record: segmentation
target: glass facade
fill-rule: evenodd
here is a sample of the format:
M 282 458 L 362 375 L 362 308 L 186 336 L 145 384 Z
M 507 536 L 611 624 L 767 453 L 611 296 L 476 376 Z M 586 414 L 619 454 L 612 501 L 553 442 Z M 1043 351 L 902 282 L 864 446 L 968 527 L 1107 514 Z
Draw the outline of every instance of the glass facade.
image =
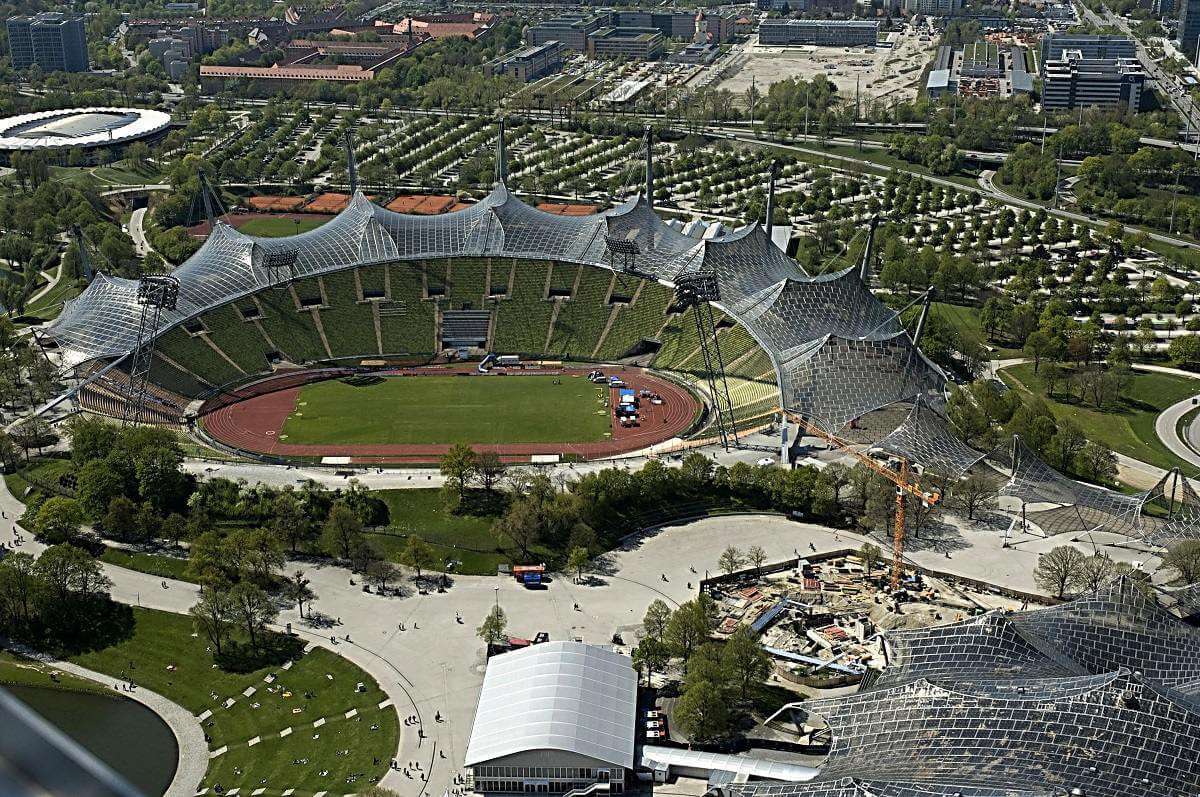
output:
M 560 794 L 589 786 L 595 783 L 609 783 L 608 793 L 622 793 L 624 784 L 624 769 L 618 768 L 511 766 L 480 765 L 473 768 L 475 791 L 483 793 L 531 793 Z

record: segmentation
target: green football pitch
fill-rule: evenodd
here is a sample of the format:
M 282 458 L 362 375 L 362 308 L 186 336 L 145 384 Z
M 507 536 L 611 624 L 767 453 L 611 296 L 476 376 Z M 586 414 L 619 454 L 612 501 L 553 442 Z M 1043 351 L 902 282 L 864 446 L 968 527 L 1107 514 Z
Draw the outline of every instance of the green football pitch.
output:
M 281 440 L 289 444 L 482 444 L 595 442 L 607 440 L 610 427 L 606 388 L 595 386 L 582 377 L 553 376 L 469 376 L 387 377 L 376 383 L 355 385 L 341 380 L 332 380 L 303 387 L 281 432 Z

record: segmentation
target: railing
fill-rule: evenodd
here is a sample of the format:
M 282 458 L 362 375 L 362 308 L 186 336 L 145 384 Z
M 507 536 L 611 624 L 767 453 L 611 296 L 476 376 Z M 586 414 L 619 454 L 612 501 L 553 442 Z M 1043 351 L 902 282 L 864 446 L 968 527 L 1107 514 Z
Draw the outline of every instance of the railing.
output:
M 588 786 L 571 790 L 563 794 L 562 797 L 588 797 L 594 794 L 608 794 L 611 786 L 609 781 L 600 782 L 598 781 L 588 785 Z

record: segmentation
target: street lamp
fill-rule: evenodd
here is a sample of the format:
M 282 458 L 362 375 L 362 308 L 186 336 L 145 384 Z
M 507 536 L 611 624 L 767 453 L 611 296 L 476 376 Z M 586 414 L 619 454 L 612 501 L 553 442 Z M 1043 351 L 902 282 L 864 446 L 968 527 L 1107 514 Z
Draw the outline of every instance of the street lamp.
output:
M 498 595 L 499 591 L 499 587 L 498 585 L 494 587 L 495 601 L 495 606 L 497 610 L 499 610 Z

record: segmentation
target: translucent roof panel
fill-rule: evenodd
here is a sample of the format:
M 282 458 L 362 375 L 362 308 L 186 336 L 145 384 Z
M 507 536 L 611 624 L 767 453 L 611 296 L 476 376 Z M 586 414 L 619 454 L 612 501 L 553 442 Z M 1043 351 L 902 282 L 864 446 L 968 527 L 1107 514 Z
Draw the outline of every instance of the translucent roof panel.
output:
M 578 642 L 546 642 L 489 659 L 464 764 L 469 766 L 528 751 L 550 749 L 570 752 L 629 769 L 633 767 L 637 696 L 637 676 L 629 657 Z

